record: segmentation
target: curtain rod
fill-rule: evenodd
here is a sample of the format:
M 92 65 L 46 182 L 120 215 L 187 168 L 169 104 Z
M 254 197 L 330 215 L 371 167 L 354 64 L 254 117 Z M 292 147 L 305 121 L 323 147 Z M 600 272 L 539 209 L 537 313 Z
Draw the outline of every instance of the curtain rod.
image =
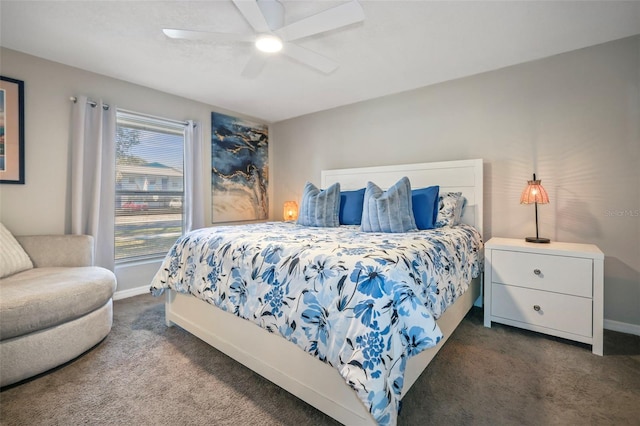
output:
M 94 107 L 97 106 L 97 102 L 92 100 L 89 100 L 88 98 L 87 102 L 90 106 Z M 73 96 L 72 96 L 68 99 L 74 103 L 78 102 L 77 101 L 77 98 Z M 110 108 L 111 107 L 107 104 L 103 104 L 103 109 L 105 110 L 109 110 Z
M 189 124 L 187 121 L 182 121 L 163 118 L 146 114 L 143 114 L 128 110 L 120 109 L 120 111 L 124 113 L 133 115 L 146 117 L 152 119 L 158 119 L 164 121 L 168 121 L 185 126 Z M 97 102 L 89 99 L 88 98 L 87 103 L 93 107 L 97 106 Z M 103 110 L 110 110 L 110 106 L 107 104 L 103 104 Z M 70 99 L 73 103 L 77 103 L 77 99 L 75 96 L 71 96 Z M 196 123 L 194 123 L 194 127 L 198 127 Z

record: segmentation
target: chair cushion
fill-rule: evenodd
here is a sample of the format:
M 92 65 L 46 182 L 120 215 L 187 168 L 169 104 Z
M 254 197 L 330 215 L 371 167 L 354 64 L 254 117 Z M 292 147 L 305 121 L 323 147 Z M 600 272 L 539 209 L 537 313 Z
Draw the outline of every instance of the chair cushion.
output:
M 0 252 L 0 279 L 22 271 L 33 268 L 33 265 L 31 260 L 23 248 L 7 228 L 0 222 L 0 246 L 2 249 Z
M 30 269 L 0 280 L 0 318 L 0 341 L 55 326 L 80 317 L 101 307 L 112 297 L 116 287 L 116 279 L 112 271 L 99 267 L 92 266 L 88 267 L 50 267 Z

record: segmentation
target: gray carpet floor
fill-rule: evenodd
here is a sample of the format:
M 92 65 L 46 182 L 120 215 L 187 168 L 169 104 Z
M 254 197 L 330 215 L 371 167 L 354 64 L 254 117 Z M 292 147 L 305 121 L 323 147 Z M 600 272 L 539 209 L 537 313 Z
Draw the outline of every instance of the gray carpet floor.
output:
M 3 390 L 0 394 L 0 425 L 334 425 L 335 421 L 284 391 L 178 327 L 167 328 L 164 323 L 163 299 L 144 295 L 114 302 L 114 326 L 109 336 L 97 346 L 79 358 L 51 372 Z M 640 337 L 605 330 L 604 357 L 592 355 L 589 346 L 501 325 L 483 328 L 481 310 L 474 307 L 405 397 L 398 423 L 404 425 L 640 425 Z

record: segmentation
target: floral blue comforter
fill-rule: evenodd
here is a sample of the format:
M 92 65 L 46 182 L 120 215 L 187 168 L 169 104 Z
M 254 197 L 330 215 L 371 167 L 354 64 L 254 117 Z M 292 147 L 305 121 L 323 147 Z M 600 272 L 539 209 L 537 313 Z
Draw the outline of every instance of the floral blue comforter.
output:
M 401 234 L 361 233 L 359 227 L 315 228 L 284 222 L 205 228 L 188 233 L 176 242 L 153 280 L 151 290 L 154 295 L 161 295 L 166 288 L 193 295 L 282 336 L 317 358 L 334 367 L 357 393 L 379 424 L 396 424 L 406 360 L 410 357 L 438 343 L 443 335 L 434 321 L 468 288 L 470 281 L 480 273 L 481 235 L 473 228 L 467 225 Z

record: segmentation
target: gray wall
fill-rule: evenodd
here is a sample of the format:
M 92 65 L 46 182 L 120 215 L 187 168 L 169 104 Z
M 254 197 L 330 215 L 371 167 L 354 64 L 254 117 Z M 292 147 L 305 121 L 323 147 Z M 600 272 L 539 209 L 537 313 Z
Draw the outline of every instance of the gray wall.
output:
M 540 206 L 541 234 L 555 240 L 596 243 L 605 253 L 605 319 L 640 326 L 640 175 L 638 169 L 640 162 L 640 37 L 634 37 L 484 74 L 285 121 L 271 126 L 270 159 L 271 219 L 281 219 L 284 200 L 299 199 L 304 180 L 318 181 L 322 169 L 476 158 L 485 159 L 485 239 L 494 235 L 520 238 L 534 233 L 532 206 L 518 205 L 520 191 L 535 170 L 550 194 L 552 204 Z M 5 49 L 0 49 L 0 74 L 26 81 L 26 185 L 0 185 L 0 220 L 16 234 L 62 233 L 69 230 L 68 134 L 70 113 L 69 97 L 84 94 L 130 110 L 181 120 L 194 119 L 203 122 L 206 220 L 210 220 L 209 163 L 210 111 L 228 112 L 215 107 Z M 119 271 L 119 292 L 144 285 L 157 266 L 142 265 L 128 272 Z
M 532 62 L 416 90 L 317 113 L 277 123 L 272 126 L 272 181 L 276 184 L 271 213 L 273 218 L 280 219 L 283 202 L 290 199 L 299 200 L 305 179 L 319 183 L 321 169 L 326 169 L 477 158 L 483 158 L 485 170 L 485 239 L 495 236 L 521 238 L 535 234 L 534 206 L 518 204 L 520 193 L 535 171 L 549 193 L 551 204 L 539 206 L 541 235 L 560 241 L 597 244 L 605 254 L 605 316 L 610 329 L 621 322 L 640 332 L 640 37 L 633 37 Z
M 210 162 L 210 115 L 212 111 L 239 115 L 223 109 L 82 70 L 0 47 L 0 73 L 5 76 L 25 81 L 25 185 L 0 185 L 0 219 L 13 233 L 23 235 L 70 233 L 70 207 L 69 138 L 71 104 L 69 98 L 73 96 L 85 95 L 94 99 L 101 98 L 109 104 L 120 108 L 177 120 L 196 120 L 202 123 L 204 151 L 202 155 L 204 187 L 203 192 L 206 223 L 211 223 Z M 160 262 L 146 262 L 116 268 L 119 292 L 134 288 L 147 286 L 158 267 Z

